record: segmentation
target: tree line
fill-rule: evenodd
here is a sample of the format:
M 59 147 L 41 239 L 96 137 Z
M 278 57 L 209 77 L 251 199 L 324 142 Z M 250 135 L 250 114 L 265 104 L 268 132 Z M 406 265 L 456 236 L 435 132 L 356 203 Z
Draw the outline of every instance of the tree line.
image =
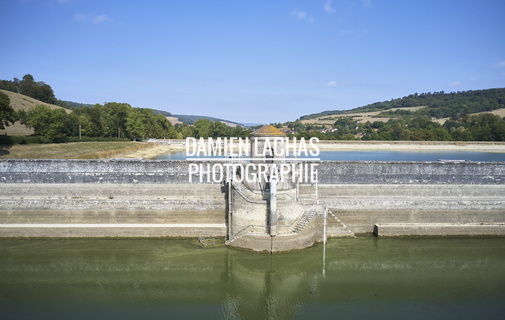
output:
M 399 108 L 423 106 L 427 107 L 415 112 L 418 115 L 426 115 L 436 118 L 457 117 L 465 114 L 490 111 L 505 107 L 505 88 L 495 88 L 497 89 L 474 90 L 445 93 L 444 91 L 429 93 L 415 93 L 402 98 L 392 99 L 389 101 L 377 102 L 349 110 L 333 110 L 302 116 L 299 120 L 315 119 L 332 115 L 345 115 L 346 113 L 365 112 L 387 110 L 395 108 Z
M 12 81 L 6 80 L 0 80 L 0 88 L 7 91 L 16 92 L 33 98 L 43 102 L 51 104 L 55 104 L 57 100 L 51 87 L 47 84 L 42 81 L 36 82 L 34 78 L 31 74 L 25 74 L 21 80 L 15 77 Z
M 30 128 L 34 129 L 36 136 L 43 136 L 50 140 L 61 139 L 67 137 L 75 137 L 124 138 L 132 140 L 144 140 L 152 138 L 163 139 L 182 139 L 186 137 L 216 137 L 247 136 L 249 131 L 241 127 L 232 128 L 219 121 L 212 122 L 207 119 L 197 120 L 193 125 L 181 124 L 173 125 L 163 114 L 156 114 L 152 109 L 144 108 L 134 108 L 125 103 L 110 102 L 103 105 L 97 104 L 92 107 L 80 107 L 69 113 L 63 109 L 52 109 L 45 105 L 37 105 L 26 112 L 22 110 L 18 112 L 20 122 Z
M 11 108 L 8 96 L 0 92 L 0 108 L 1 114 L 0 128 L 18 121 L 28 129 L 33 129 L 35 137 L 41 137 L 45 139 L 35 139 L 36 142 L 59 142 L 85 140 L 89 138 L 142 140 L 151 138 L 166 139 L 182 139 L 189 136 L 198 138 L 219 137 L 247 137 L 251 131 L 240 126 L 230 127 L 219 121 L 211 121 L 207 119 L 196 120 L 193 125 L 183 124 L 173 125 L 164 115 L 155 113 L 152 109 L 144 108 L 134 108 L 126 103 L 111 102 L 103 105 L 97 104 L 91 107 L 79 107 L 71 111 L 60 108 L 53 108 L 43 104 L 37 105 L 27 111 L 23 110 L 16 112 Z M 28 140 L 24 137 L 23 142 Z
M 61 108 L 53 109 L 46 105 L 40 104 L 26 111 L 22 110 L 18 111 L 19 121 L 28 128 L 33 128 L 35 136 L 42 136 L 50 140 L 63 139 L 67 137 L 123 138 L 134 140 L 139 140 L 149 138 L 177 138 L 177 133 L 172 125 L 164 115 L 155 115 L 152 109 L 134 108 L 125 103 L 110 102 L 103 105 L 97 104 L 92 107 L 80 107 L 71 112 Z
M 297 137 L 303 137 L 308 138 L 315 136 L 322 140 L 382 140 L 435 141 L 505 141 L 505 118 L 489 113 L 483 113 L 474 115 L 464 115 L 460 117 L 454 117 L 446 121 L 443 125 L 430 119 L 426 116 L 399 118 L 393 118 L 386 122 L 379 121 L 360 123 L 351 117 L 340 117 L 329 129 L 322 125 L 304 124 L 300 120 L 290 123 L 292 129 L 298 129 L 293 135 Z

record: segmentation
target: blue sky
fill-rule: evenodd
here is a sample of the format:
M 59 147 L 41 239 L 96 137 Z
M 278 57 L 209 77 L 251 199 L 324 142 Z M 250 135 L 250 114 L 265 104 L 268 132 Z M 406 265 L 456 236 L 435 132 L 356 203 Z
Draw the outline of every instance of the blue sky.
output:
M 302 115 L 327 110 L 348 109 L 413 93 L 440 91 L 457 91 L 505 87 L 505 0 L 285 0 L 142 1 L 122 0 L 1 0 L 0 5 L 0 79 L 12 80 L 28 73 L 52 86 L 57 98 L 85 103 L 126 102 L 135 107 L 155 108 L 178 114 L 195 114 L 212 116 L 241 122 L 264 123 L 292 121 Z

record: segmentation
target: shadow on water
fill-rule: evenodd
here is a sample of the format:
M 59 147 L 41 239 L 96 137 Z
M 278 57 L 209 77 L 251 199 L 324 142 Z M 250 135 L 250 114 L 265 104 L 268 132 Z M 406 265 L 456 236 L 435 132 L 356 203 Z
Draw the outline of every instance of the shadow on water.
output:
M 305 319 L 364 318 L 385 319 L 398 318 L 473 319 L 479 317 L 499 319 L 505 310 L 503 303 L 505 296 L 505 239 L 380 239 L 364 237 L 355 239 L 336 239 L 328 242 L 323 263 L 323 244 L 299 251 L 275 254 L 253 253 L 219 247 L 202 249 L 196 240 L 116 240 L 8 239 L 0 240 L 0 317 L 4 319 L 17 318 L 85 319 L 94 318 L 120 319 L 141 318 L 282 319 Z

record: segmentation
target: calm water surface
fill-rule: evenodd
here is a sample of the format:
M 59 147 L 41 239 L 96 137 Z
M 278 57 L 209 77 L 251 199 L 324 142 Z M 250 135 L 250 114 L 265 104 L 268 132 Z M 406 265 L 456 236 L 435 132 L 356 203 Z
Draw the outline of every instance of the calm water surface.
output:
M 459 160 L 482 161 L 505 161 L 505 153 L 478 152 L 460 151 L 321 151 L 319 157 L 323 161 L 337 160 L 350 161 L 436 161 L 441 159 L 446 160 Z M 159 160 L 186 160 L 185 151 L 176 152 L 168 153 L 157 158 Z
M 505 312 L 505 238 L 432 239 L 379 239 L 371 237 L 361 237 L 356 239 L 335 239 L 328 242 L 325 253 L 321 244 L 301 251 L 269 255 L 228 249 L 221 245 L 214 248 L 201 248 L 196 240 L 118 240 L 0 239 L 0 319 L 297 319 L 502 319 Z

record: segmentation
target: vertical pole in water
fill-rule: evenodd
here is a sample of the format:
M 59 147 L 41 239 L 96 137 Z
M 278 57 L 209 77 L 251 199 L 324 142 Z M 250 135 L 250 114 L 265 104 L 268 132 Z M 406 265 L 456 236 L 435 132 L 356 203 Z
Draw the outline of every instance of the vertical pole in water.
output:
M 324 211 L 323 230 L 323 243 L 325 246 L 327 239 L 327 209 L 326 207 Z
M 277 178 L 275 177 L 271 177 L 270 180 L 270 184 L 269 205 L 269 215 L 270 235 L 274 237 L 277 233 L 277 222 L 276 201 L 276 194 Z
M 326 250 L 327 234 L 327 230 L 326 232 L 327 226 L 327 208 L 325 208 L 324 211 L 323 230 L 323 266 L 322 275 L 325 276 L 325 258 Z
M 228 239 L 229 241 L 232 237 L 232 220 L 231 222 L 232 216 L 232 185 L 233 173 L 230 174 L 230 169 L 228 169 L 227 174 L 229 174 L 228 179 Z

